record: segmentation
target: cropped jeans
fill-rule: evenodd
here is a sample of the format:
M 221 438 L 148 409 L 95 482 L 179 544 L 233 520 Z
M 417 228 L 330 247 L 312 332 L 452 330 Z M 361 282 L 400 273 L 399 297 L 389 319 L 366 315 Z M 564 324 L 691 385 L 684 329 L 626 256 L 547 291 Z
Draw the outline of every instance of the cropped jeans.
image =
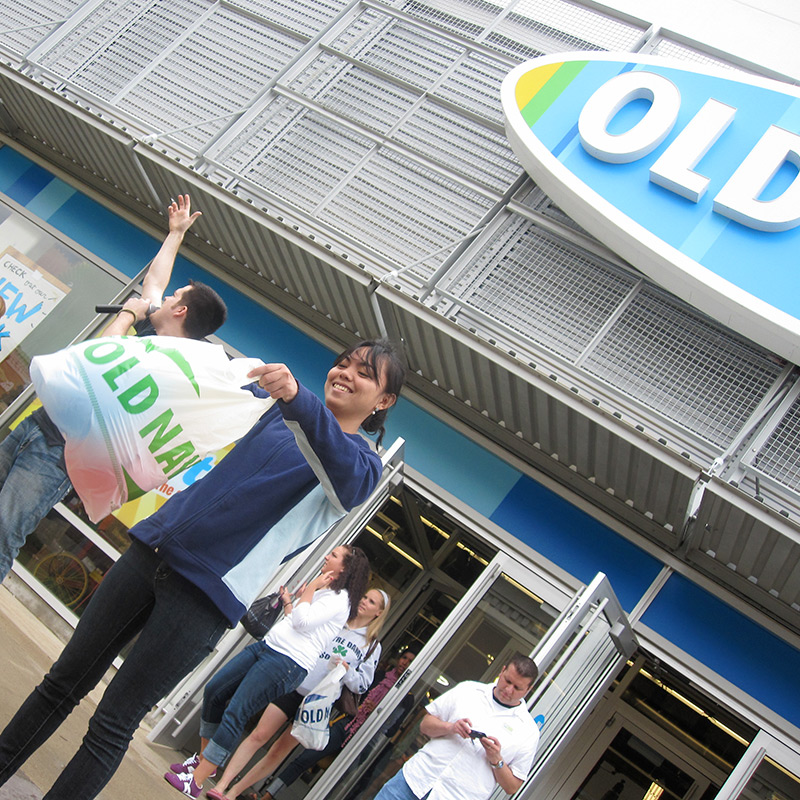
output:
M 215 674 L 205 687 L 200 729 L 200 736 L 210 740 L 202 754 L 205 759 L 216 765 L 224 765 L 237 746 L 249 719 L 279 697 L 293 691 L 306 676 L 307 671 L 288 656 L 273 650 L 262 640 L 248 646 Z
M 48 446 L 41 428 L 29 415 L 0 442 L 0 582 L 10 571 L 13 562 L 28 536 L 56 503 L 60 501 L 72 486 L 63 467 L 63 446 Z
M 98 683 L 121 650 L 136 634 L 140 634 L 126 659 L 109 684 L 91 720 L 81 746 L 45 797 L 49 800 L 91 800 L 102 790 L 117 768 L 142 717 L 211 651 L 230 623 L 204 593 L 165 564 L 153 550 L 135 540 L 102 581 L 85 610 L 72 637 L 40 685 L 36 687 L 0 735 L 0 785 L 6 782 L 41 745 L 50 737 L 78 703 Z

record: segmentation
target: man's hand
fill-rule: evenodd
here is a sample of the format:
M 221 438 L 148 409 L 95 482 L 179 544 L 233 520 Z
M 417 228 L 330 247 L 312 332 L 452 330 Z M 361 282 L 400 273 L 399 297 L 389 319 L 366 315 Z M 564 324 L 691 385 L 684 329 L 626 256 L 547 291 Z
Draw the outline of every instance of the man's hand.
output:
M 149 300 L 143 298 L 131 297 L 124 303 L 123 308 L 102 332 L 102 336 L 123 336 L 127 334 L 133 324 L 141 321 L 146 318 L 150 305 Z
M 186 195 L 178 195 L 177 200 L 171 202 L 168 208 L 169 231 L 143 279 L 142 296 L 148 298 L 155 305 L 160 306 L 166 289 L 169 283 L 177 254 L 186 232 L 202 212 L 191 213 L 191 207 L 190 196 Z
M 469 733 L 472 728 L 471 722 L 468 718 L 464 718 L 451 722 L 446 721 L 427 712 L 426 716 L 421 720 L 420 729 L 423 734 L 431 738 L 436 738 L 453 735 L 459 736 L 462 738 L 469 738 Z
M 498 785 L 509 795 L 513 794 L 522 786 L 523 781 L 515 776 L 508 764 L 498 769 L 495 765 L 499 764 L 502 759 L 500 741 L 496 738 L 488 735 L 481 738 L 480 742 L 484 749 L 486 757 L 490 764 L 496 767 L 493 770 L 494 777 Z
M 136 316 L 135 321 L 140 322 L 146 318 L 151 305 L 150 301 L 145 298 L 131 297 L 123 304 L 123 309 L 130 309 Z
M 498 739 L 492 736 L 487 735 L 479 740 L 485 751 L 487 758 L 491 764 L 497 764 L 502 759 L 501 750 L 501 745 Z
M 248 377 L 256 379 L 260 387 L 268 392 L 272 398 L 288 403 L 292 401 L 297 394 L 299 389 L 297 381 L 285 364 L 273 363 L 257 367 L 248 373 Z
M 173 201 L 168 208 L 169 230 L 182 235 L 189 229 L 194 222 L 202 213 L 198 211 L 191 213 L 191 204 L 190 197 L 187 193 L 186 195 L 178 195 L 177 201 Z

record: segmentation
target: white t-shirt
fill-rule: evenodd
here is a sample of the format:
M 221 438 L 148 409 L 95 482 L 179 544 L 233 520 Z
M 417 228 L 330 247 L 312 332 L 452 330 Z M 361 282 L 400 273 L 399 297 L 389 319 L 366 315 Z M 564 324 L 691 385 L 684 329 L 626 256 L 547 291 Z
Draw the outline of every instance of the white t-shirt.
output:
M 349 667 L 343 679 L 343 684 L 357 694 L 362 694 L 370 687 L 381 652 L 381 645 L 376 641 L 374 647 L 370 647 L 366 637 L 367 628 L 351 629 L 345 626 L 319 655 L 317 664 L 295 691 L 299 694 L 305 696 L 316 687 L 333 664 L 337 657 L 347 662 Z
M 468 718 L 473 728 L 498 739 L 501 744 L 501 756 L 516 777 L 524 780 L 530 770 L 539 740 L 539 730 L 523 702 L 510 709 L 496 702 L 492 693 L 494 685 L 468 681 L 460 683 L 425 707 L 427 712 L 447 722 Z M 493 770 L 479 741 L 454 735 L 432 739 L 403 766 L 403 776 L 416 797 L 421 797 L 430 790 L 429 800 L 482 800 L 489 797 L 497 784 Z
M 341 629 L 347 621 L 350 611 L 349 597 L 347 592 L 322 589 L 315 592 L 311 603 L 304 602 L 293 605 L 292 612 L 272 627 L 265 637 L 265 643 L 274 650 L 288 656 L 307 671 L 311 672 L 316 665 L 320 652 L 327 648 L 333 638 Z

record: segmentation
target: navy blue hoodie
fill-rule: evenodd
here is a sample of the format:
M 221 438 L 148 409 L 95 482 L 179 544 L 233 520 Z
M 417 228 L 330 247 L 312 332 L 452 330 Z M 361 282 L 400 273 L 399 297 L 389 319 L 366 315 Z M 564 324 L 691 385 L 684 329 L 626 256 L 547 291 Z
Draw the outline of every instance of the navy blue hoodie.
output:
M 376 486 L 382 472 L 381 460 L 360 435 L 344 433 L 335 418 L 314 393 L 300 385 L 297 396 L 289 403 L 277 401 L 214 469 L 200 480 L 172 498 L 155 513 L 129 530 L 132 537 L 155 549 L 173 569 L 204 591 L 234 625 L 285 559 L 315 540 L 348 511 L 363 502 Z

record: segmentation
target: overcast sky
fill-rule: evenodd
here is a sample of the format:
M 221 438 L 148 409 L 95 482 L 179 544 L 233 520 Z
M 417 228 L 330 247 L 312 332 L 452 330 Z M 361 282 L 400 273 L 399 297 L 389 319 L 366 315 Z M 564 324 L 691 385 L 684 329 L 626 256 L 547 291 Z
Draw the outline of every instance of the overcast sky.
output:
M 675 0 L 600 0 L 603 4 L 694 39 L 794 78 L 800 81 L 800 0 Z

